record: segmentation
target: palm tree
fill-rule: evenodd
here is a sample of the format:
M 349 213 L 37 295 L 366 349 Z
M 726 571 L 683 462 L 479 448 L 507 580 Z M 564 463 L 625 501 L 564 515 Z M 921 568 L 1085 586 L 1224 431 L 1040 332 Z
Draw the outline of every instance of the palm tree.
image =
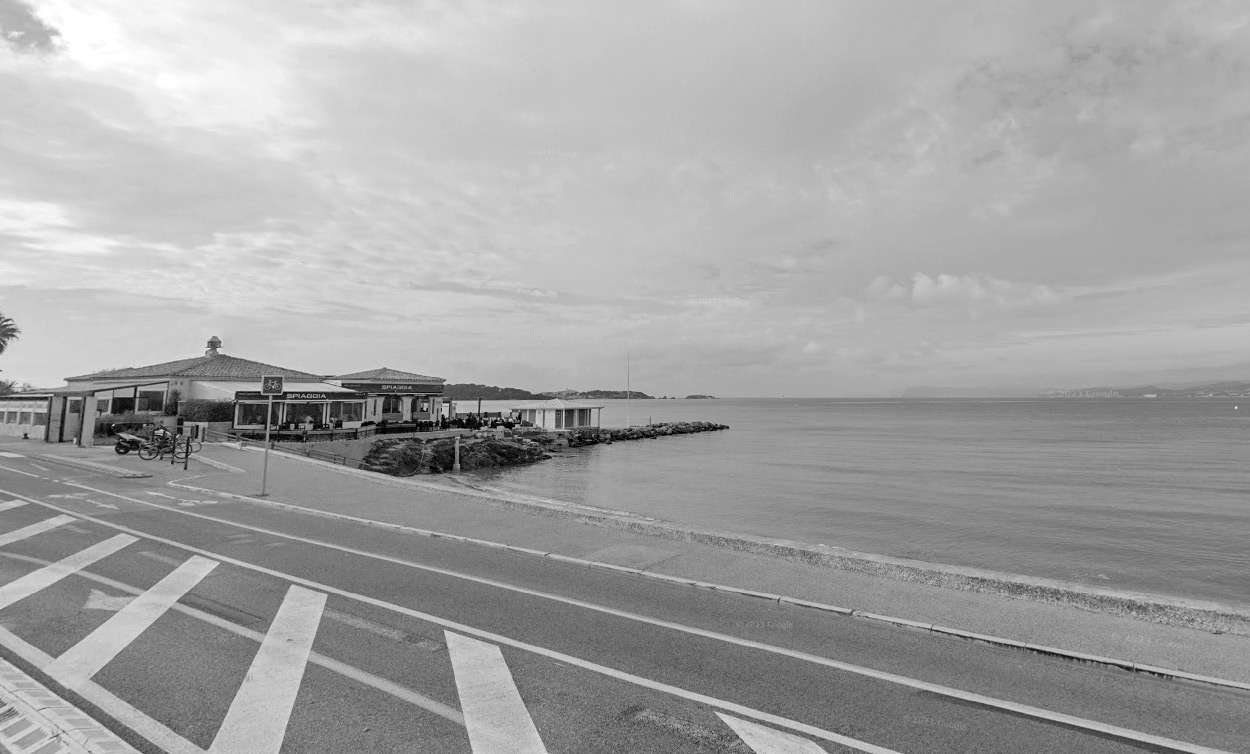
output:
M 12 319 L 0 314 L 0 354 L 3 354 L 10 342 L 19 339 L 20 334 L 20 330 Z

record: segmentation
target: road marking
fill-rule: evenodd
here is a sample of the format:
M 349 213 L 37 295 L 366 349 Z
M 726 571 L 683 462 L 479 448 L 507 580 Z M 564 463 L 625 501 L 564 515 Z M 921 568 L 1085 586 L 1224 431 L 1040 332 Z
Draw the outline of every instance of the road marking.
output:
M 209 754 L 278 754 L 319 624 L 327 594 L 292 585 L 279 609 L 241 686 L 235 697 L 209 750 Z
M 168 754 L 205 754 L 204 750 L 177 734 L 161 723 L 145 715 L 133 706 L 92 681 L 87 681 L 76 693 L 120 721 Z M 38 669 L 51 663 L 53 658 L 6 629 L 0 626 L 0 643 Z
M 145 631 L 178 600 L 195 586 L 216 567 L 217 562 L 198 556 L 193 556 L 144 593 L 136 598 L 44 669 L 50 675 L 69 689 L 75 689 L 98 672 Z
M 85 603 L 83 609 L 90 610 L 100 610 L 116 612 L 126 607 L 134 598 L 130 596 L 111 596 L 97 589 L 91 589 L 88 598 Z
M 104 503 L 89 499 L 85 500 L 88 502 L 99 507 L 105 508 L 113 510 L 118 510 L 118 506 L 108 503 Z
M 439 568 L 191 512 L 174 509 L 74 483 L 66 483 L 88 490 L 222 524 L 362 556 L 547 599 L 719 641 L 793 658 L 1028 717 L 1068 725 L 1078 729 L 1137 743 L 1143 743 L 1190 754 L 1229 754 L 1221 750 L 945 686 L 839 661 L 820 656 L 675 623 Z M 105 520 L 82 515 L 84 520 L 262 573 L 358 601 L 523 650 L 611 677 L 831 741 L 841 742 L 845 737 L 816 727 L 648 679 L 408 608 L 202 549 L 166 538 L 148 534 Z M 60 511 L 53 503 L 27 498 L 31 502 Z M 11 491 L 0 490 L 4 495 L 19 496 Z
M 308 661 L 365 685 L 383 692 L 440 716 L 462 727 L 464 723 L 463 717 L 459 711 L 410 689 L 342 662 L 311 652 Z M 265 638 L 264 634 L 199 609 L 178 603 L 172 606 L 177 612 L 260 644 Z M 78 576 L 117 590 L 137 596 L 143 593 L 143 589 L 88 571 L 78 571 Z M 21 561 L 46 565 L 45 561 L 29 556 L 0 551 L 0 556 Z M 429 640 L 423 639 L 414 644 L 429 651 L 442 650 L 443 644 Z M 143 551 L 142 555 L 154 556 L 158 560 L 177 566 L 182 562 Z M 43 667 L 31 657 L 25 658 L 33 664 Z M 330 617 L 331 609 L 326 609 L 322 617 Z M 51 658 L 46 658 L 44 664 L 51 662 Z
M 0 587 L 0 608 L 7 607 L 106 557 L 137 541 L 136 537 L 125 534 L 119 534 L 111 538 L 49 565 L 32 572 Z
M 74 517 L 67 515 L 60 515 L 4 534 L 0 534 L 0 546 L 6 545 L 75 521 Z
M 24 501 L 20 500 L 12 500 L 0 504 L 0 511 L 13 509 L 28 504 Z
M 0 452 L 0 457 L 11 458 L 22 458 L 26 457 L 25 455 L 8 452 Z
M 44 478 L 36 474 L 35 474 L 6 466 L 0 466 L 0 470 L 1 469 L 28 476 L 41 479 Z
M 521 697 L 499 647 L 445 630 L 446 641 L 473 754 L 548 754 Z
M 30 466 L 31 466 L 42 471 L 48 472 L 51 469 L 44 467 L 39 464 L 32 462 L 28 462 Z
M 823 748 L 811 741 L 787 733 L 764 727 L 754 723 L 717 712 L 716 714 L 757 754 L 828 754 Z M 884 754 L 898 754 L 892 750 L 874 746 L 863 751 L 872 751 Z

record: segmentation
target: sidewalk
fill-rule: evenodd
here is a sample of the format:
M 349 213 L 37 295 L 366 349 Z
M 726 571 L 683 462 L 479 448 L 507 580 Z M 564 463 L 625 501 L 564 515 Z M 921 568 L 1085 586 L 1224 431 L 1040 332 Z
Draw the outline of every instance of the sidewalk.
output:
M 693 531 L 635 516 L 621 516 L 595 509 L 554 507 L 523 496 L 495 497 L 470 489 L 461 489 L 449 475 L 400 479 L 347 469 L 275 452 L 271 454 L 266 501 L 498 543 L 690 581 L 704 582 L 830 605 L 873 615 L 856 617 L 878 620 L 888 616 L 927 630 L 936 625 L 1004 640 L 1009 644 L 1036 645 L 1121 661 L 1250 684 L 1250 636 L 1148 622 L 1128 615 L 1094 612 L 1070 606 L 975 591 L 977 579 L 968 577 L 966 589 L 938 587 L 906 580 L 906 568 L 893 578 L 737 549 L 743 541 L 734 535 Z M 66 446 L 45 446 L 61 456 L 73 456 L 129 470 L 143 469 L 159 481 L 186 488 L 250 497 L 260 492 L 261 452 L 209 445 L 189 469 L 115 455 L 110 448 L 64 450 Z M 1247 606 L 1230 606 L 1235 620 L 1250 615 Z M 931 566 L 959 577 L 974 570 Z M 1032 580 L 1022 578 L 1020 594 L 1029 596 Z M 1244 632 L 1246 623 L 1233 621 L 1232 630 Z M 781 542 L 775 552 L 795 553 Z

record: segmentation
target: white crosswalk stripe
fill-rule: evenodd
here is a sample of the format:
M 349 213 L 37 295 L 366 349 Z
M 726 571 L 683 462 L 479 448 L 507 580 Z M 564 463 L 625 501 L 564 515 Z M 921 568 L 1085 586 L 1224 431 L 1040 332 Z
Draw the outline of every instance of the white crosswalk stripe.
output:
M 9 606 L 122 549 L 131 543 L 137 541 L 136 537 L 124 534 L 119 534 L 111 538 L 28 574 L 0 587 L 0 609 Z
M 75 521 L 74 517 L 67 515 L 61 515 L 38 522 L 4 534 L 0 534 L 0 546 L 6 545 Z
M 75 689 L 98 672 L 150 626 L 174 604 L 204 578 L 216 566 L 217 562 L 198 556 L 193 556 L 150 589 L 131 601 L 115 615 L 45 668 L 46 672 L 67 688 Z
M 752 722 L 717 712 L 718 716 L 737 733 L 740 738 L 757 754 L 828 754 L 823 748 L 811 741 L 791 734 L 762 726 Z
M 297 586 L 291 586 L 268 631 L 240 689 L 237 693 L 209 750 L 209 754 L 278 754 L 319 625 L 327 595 Z
M 546 749 L 526 708 L 500 650 L 497 646 L 445 630 L 446 641 L 473 754 L 546 754 Z
M 27 504 L 24 500 L 14 500 L 0 503 L 0 511 L 4 511 L 23 506 Z

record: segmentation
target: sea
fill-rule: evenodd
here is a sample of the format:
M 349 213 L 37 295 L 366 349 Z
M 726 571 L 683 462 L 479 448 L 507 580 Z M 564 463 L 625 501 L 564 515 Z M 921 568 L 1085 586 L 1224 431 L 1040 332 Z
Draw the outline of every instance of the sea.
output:
M 1021 399 L 877 400 L 768 398 L 602 401 L 602 426 L 700 420 L 728 424 L 730 430 L 566 449 L 535 465 L 472 472 L 472 483 L 485 488 L 622 511 L 689 526 L 793 540 L 857 551 L 1055 579 L 1098 587 L 1250 605 L 1250 399 Z M 482 401 L 482 411 L 505 410 L 512 402 Z M 476 410 L 476 403 L 461 402 L 458 410 Z

